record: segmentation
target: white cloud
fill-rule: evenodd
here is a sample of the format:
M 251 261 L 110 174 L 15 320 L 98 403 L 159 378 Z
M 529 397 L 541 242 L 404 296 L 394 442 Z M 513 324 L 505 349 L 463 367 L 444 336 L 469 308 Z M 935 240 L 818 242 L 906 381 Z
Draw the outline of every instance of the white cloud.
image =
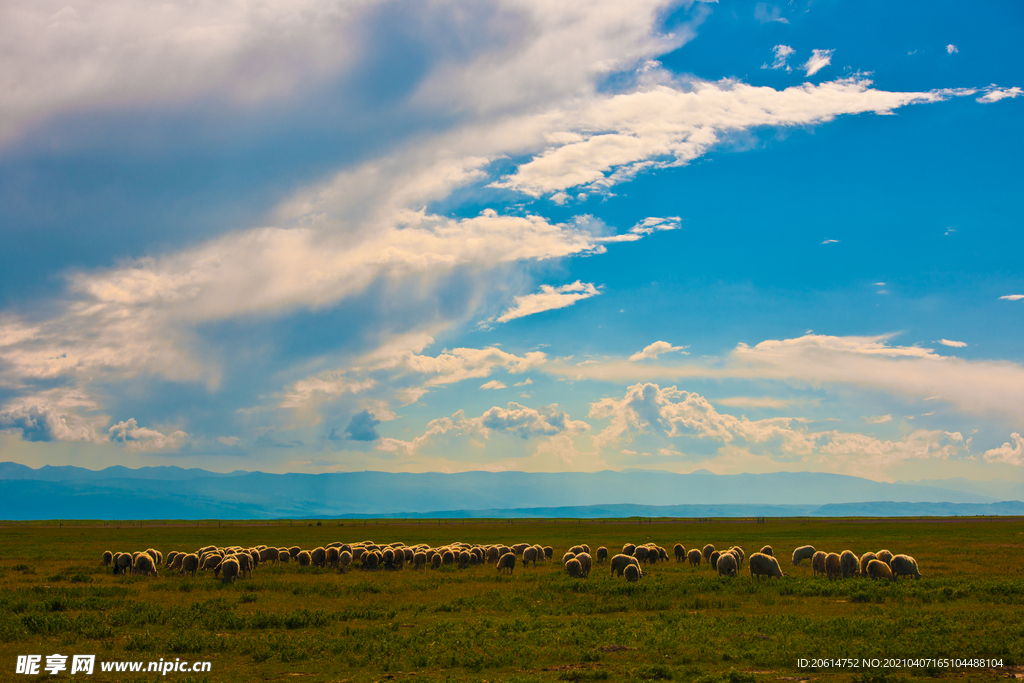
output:
M 524 381 L 520 382 L 514 384 L 516 387 L 529 385 L 533 384 L 533 382 L 531 378 L 527 377 Z
M 541 285 L 541 291 L 534 294 L 514 297 L 515 305 L 496 319 L 499 322 L 506 322 L 538 313 L 570 306 L 581 300 L 600 294 L 600 290 L 591 283 L 583 283 L 578 280 L 573 283 L 557 287 L 553 287 L 549 285 Z
M 963 348 L 969 346 L 966 342 L 943 339 L 941 339 L 937 342 L 945 346 L 957 348 Z
M 714 402 L 720 405 L 735 407 L 770 408 L 779 409 L 788 407 L 793 401 L 772 397 L 766 397 L 736 396 L 719 399 Z
M 755 19 L 763 24 L 773 22 L 789 24 L 789 20 L 781 16 L 781 11 L 779 7 L 775 5 L 769 5 L 764 2 L 760 2 L 755 7 Z
M 891 414 L 885 414 L 887 415 L 865 417 L 861 418 L 868 424 L 882 424 L 890 422 L 894 419 Z
M 645 347 L 642 351 L 636 353 L 629 357 L 629 361 L 637 361 L 645 359 L 652 359 L 657 358 L 660 354 L 672 352 L 681 352 L 686 355 L 685 346 L 673 346 L 669 343 L 664 341 L 657 341 Z
M 989 462 L 1009 463 L 1013 465 L 1024 466 L 1024 438 L 1019 433 L 1015 432 L 1011 434 L 1011 442 L 1004 443 L 1002 446 L 986 451 L 983 455 L 984 459 Z
M 401 357 L 396 364 L 406 371 L 431 376 L 426 382 L 426 386 L 440 386 L 458 382 L 466 379 L 487 377 L 495 368 L 501 367 L 512 373 L 523 373 L 540 366 L 546 362 L 546 354 L 538 351 L 528 352 L 523 356 L 507 353 L 495 347 L 488 347 L 483 349 L 463 348 L 456 348 L 433 357 L 408 352 Z
M 1015 294 L 1011 295 L 1006 295 L 998 297 L 1001 300 L 1006 300 L 1013 301 L 1024 300 L 1024 294 Z
M 240 437 L 236 436 L 229 436 L 227 437 L 218 437 L 217 440 L 219 442 L 230 447 L 237 446 L 240 442 Z
M 833 49 L 814 49 L 810 58 L 800 67 L 806 70 L 806 76 L 811 76 L 830 64 L 832 55 L 834 51 Z
M 993 84 L 985 89 L 986 93 L 975 100 L 981 103 L 991 103 L 999 101 L 1003 99 L 1011 98 L 1015 98 L 1024 94 L 1024 90 L 1020 87 L 1003 88 L 999 88 Z
M 135 419 L 131 419 L 114 424 L 108 431 L 110 441 L 116 443 L 123 443 L 128 450 L 146 452 L 150 452 L 179 449 L 188 439 L 189 435 L 183 431 L 177 430 L 167 434 L 151 429 L 143 427 L 139 427 Z
M 508 387 L 505 384 L 496 380 L 492 380 L 480 386 L 481 389 L 495 390 L 500 389 L 504 389 Z
M 946 49 L 947 53 L 951 55 L 955 53 L 958 53 L 959 51 L 956 45 L 952 44 L 948 44 L 945 49 Z
M 780 69 L 785 68 L 787 72 L 792 71 L 792 67 L 787 64 L 788 58 L 795 53 L 794 49 L 788 45 L 780 44 L 773 48 L 774 59 L 770 67 L 766 64 L 761 67 L 763 68 Z
M 828 239 L 823 241 L 819 244 L 823 245 L 828 244 L 838 243 L 841 241 L 834 239 Z
M 348 394 L 355 394 L 371 388 L 376 384 L 371 379 L 356 381 L 343 376 L 343 372 L 333 371 L 294 382 L 284 393 L 279 404 L 283 408 L 304 408 Z

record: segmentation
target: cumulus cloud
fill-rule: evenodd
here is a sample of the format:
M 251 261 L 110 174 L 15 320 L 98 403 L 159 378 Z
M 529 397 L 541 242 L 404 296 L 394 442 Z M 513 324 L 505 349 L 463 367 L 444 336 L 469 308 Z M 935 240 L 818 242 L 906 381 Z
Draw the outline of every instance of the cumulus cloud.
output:
M 368 410 L 364 410 L 352 416 L 348 425 L 342 434 L 342 438 L 354 441 L 375 441 L 381 438 L 374 428 L 382 422 L 372 413 Z
M 795 53 L 794 49 L 788 45 L 780 44 L 773 48 L 774 59 L 771 65 L 766 64 L 762 65 L 762 69 L 770 68 L 775 70 L 784 68 L 787 72 L 792 71 L 792 67 L 787 64 L 788 58 Z
M 868 424 L 882 424 L 890 422 L 894 419 L 890 413 L 885 415 L 877 416 L 863 417 L 864 421 Z
M 779 7 L 775 5 L 769 5 L 764 2 L 760 2 L 755 7 L 754 15 L 756 20 L 763 24 L 774 22 L 789 24 L 789 20 L 781 16 L 781 11 Z
M 975 99 L 981 103 L 992 103 L 1008 98 L 1012 99 L 1024 94 L 1024 90 L 1020 87 L 1000 88 L 993 84 L 985 89 L 985 94 Z
M 406 371 L 429 376 L 426 382 L 426 386 L 439 386 L 458 382 L 466 379 L 487 377 L 495 368 L 501 367 L 514 374 L 526 372 L 545 363 L 547 358 L 545 352 L 531 351 L 521 357 L 494 347 L 488 347 L 483 349 L 465 348 L 456 348 L 449 351 L 445 351 L 434 357 L 412 353 L 403 354 L 392 367 L 398 366 Z
M 834 51 L 833 49 L 814 49 L 810 58 L 800 67 L 806 70 L 806 76 L 811 76 L 830 64 L 832 55 Z
M 943 339 L 941 339 L 937 342 L 945 346 L 957 348 L 963 348 L 969 346 L 966 342 Z
M 48 406 L 24 405 L 6 409 L 0 413 L 0 430 L 19 430 L 23 439 L 29 441 L 96 441 L 96 432 L 89 424 L 75 424 L 75 417 L 62 414 Z
M 183 431 L 177 430 L 167 434 L 145 427 L 139 427 L 136 419 L 132 418 L 126 421 L 121 421 L 109 428 L 108 432 L 109 440 L 114 443 L 123 443 L 128 450 L 146 452 L 176 450 L 182 446 L 190 436 Z
M 637 361 L 647 359 L 653 359 L 664 353 L 675 352 L 680 352 L 686 355 L 685 346 L 674 346 L 667 342 L 663 341 L 657 341 L 645 347 L 642 351 L 636 353 L 629 357 L 629 361 Z
M 505 322 L 542 312 L 564 308 L 572 305 L 577 302 L 600 294 L 599 289 L 593 283 L 583 283 L 578 280 L 573 283 L 556 287 L 548 285 L 541 285 L 540 292 L 533 294 L 515 297 L 514 306 L 497 318 L 497 322 Z
M 947 53 L 951 55 L 955 53 L 958 53 L 959 51 L 956 45 L 952 44 L 948 44 L 945 49 L 946 49 Z
M 982 455 L 986 461 L 991 462 L 1005 463 L 1020 466 L 1024 466 L 1024 438 L 1019 433 L 1015 432 L 1011 434 L 1011 442 L 1004 443 L 1002 446 L 987 451 Z
M 482 389 L 494 390 L 507 388 L 507 385 L 499 381 L 495 380 L 490 380 L 492 381 L 487 382 L 479 387 Z

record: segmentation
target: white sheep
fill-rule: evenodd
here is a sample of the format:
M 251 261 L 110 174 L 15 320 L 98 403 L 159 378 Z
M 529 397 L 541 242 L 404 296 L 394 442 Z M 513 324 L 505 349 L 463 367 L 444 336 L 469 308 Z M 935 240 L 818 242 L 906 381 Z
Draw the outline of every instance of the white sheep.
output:
M 735 577 L 737 573 L 737 562 L 736 555 L 731 552 L 726 552 L 719 556 L 717 563 L 717 571 L 719 575 L 724 576 Z
M 832 580 L 842 577 L 841 560 L 840 554 L 835 553 L 828 553 L 825 560 L 827 579 Z
M 703 558 L 701 550 L 694 548 L 689 551 L 687 555 L 689 562 L 692 567 L 699 567 Z
M 754 553 L 749 558 L 748 563 L 751 579 L 752 581 L 756 575 L 759 580 L 763 575 L 772 578 L 780 578 L 786 576 L 781 570 L 775 557 L 759 553 Z
M 642 570 L 638 564 L 628 564 L 624 570 L 624 577 L 627 582 L 638 582 L 643 576 Z
M 581 578 L 583 574 L 583 570 L 581 562 L 578 559 L 572 558 L 565 563 L 565 570 L 570 577 L 577 578 Z
M 590 554 L 586 552 L 584 552 L 577 555 L 574 559 L 581 564 L 581 573 L 584 578 L 588 577 L 592 566 L 592 558 Z
M 635 557 L 625 554 L 618 554 L 612 558 L 610 563 L 612 576 L 622 576 L 625 569 L 629 566 L 634 565 L 639 568 L 639 562 Z
M 195 578 L 199 565 L 199 557 L 196 553 L 185 554 L 181 561 L 181 566 L 180 575 L 187 575 L 189 574 Z
M 499 573 L 507 569 L 509 575 L 512 575 L 516 561 L 516 557 L 514 553 L 508 552 L 499 557 L 496 567 Z
M 811 559 L 814 555 L 816 551 L 814 547 L 810 545 L 805 545 L 794 550 L 792 556 L 792 562 L 794 566 L 798 566 L 802 560 Z
M 715 546 L 711 544 L 707 544 L 702 551 L 703 558 L 705 562 L 709 562 L 711 554 L 715 551 Z
M 597 563 L 601 564 L 608 560 L 609 556 L 607 548 L 603 546 L 597 548 L 596 559 Z
M 868 552 L 861 556 L 860 561 L 860 577 L 867 577 L 867 566 L 870 561 L 877 559 L 877 555 L 873 552 Z
M 893 557 L 893 553 L 888 550 L 883 550 L 877 551 L 876 555 L 877 559 L 889 565 Z
M 826 574 L 826 560 L 828 553 L 821 551 L 816 551 L 811 558 L 813 575 L 816 576 L 820 574 Z
M 867 575 L 872 579 L 886 579 L 894 581 L 896 580 L 889 565 L 878 559 L 871 559 L 867 565 Z
M 113 560 L 113 553 L 108 550 L 103 553 L 102 557 L 102 561 L 104 566 L 110 566 Z
M 847 579 L 856 576 L 859 572 L 859 560 L 855 554 L 849 550 L 844 550 L 840 555 L 840 565 L 842 578 Z
M 525 548 L 523 552 L 523 563 L 524 567 L 528 565 L 529 562 L 533 562 L 536 567 L 537 557 L 538 553 L 536 548 L 531 546 L 532 547 Z
M 683 562 L 686 557 L 686 552 L 685 547 L 680 543 L 674 544 L 674 552 L 675 558 L 677 562 Z
M 133 565 L 132 572 L 134 574 L 145 574 L 154 576 L 158 575 L 153 557 L 146 553 L 141 553 Z
M 922 578 L 915 559 L 907 555 L 901 554 L 894 556 L 889 564 L 891 569 L 894 582 L 900 576 L 912 576 L 916 579 Z
M 234 582 L 239 575 L 240 571 L 239 562 L 234 555 L 223 560 L 220 567 L 223 575 L 221 580 L 225 583 Z

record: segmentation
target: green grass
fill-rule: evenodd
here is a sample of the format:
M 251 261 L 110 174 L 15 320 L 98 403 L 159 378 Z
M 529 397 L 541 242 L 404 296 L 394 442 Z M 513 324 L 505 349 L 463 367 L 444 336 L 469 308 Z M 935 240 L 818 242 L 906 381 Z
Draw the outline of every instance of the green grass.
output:
M 95 673 L 89 680 L 247 681 L 262 680 L 341 681 L 600 681 L 607 680 L 739 682 L 811 679 L 848 681 L 995 680 L 1000 671 L 928 668 L 848 671 L 797 669 L 797 658 L 998 657 L 1006 667 L 1024 665 L 1024 526 L 1018 518 L 904 520 L 783 520 L 694 522 L 480 521 L 431 524 L 399 521 L 312 525 L 208 524 L 22 524 L 0 527 L 0 667 L 12 675 L 17 654 L 96 654 L 100 660 L 202 659 L 214 662 L 210 674 L 171 673 L 166 676 Z M 772 544 L 788 577 L 753 584 L 745 574 L 732 580 L 670 561 L 649 568 L 640 584 L 627 584 L 596 565 L 588 580 L 570 580 L 555 562 L 500 577 L 492 567 L 392 572 L 338 572 L 287 565 L 261 566 L 252 577 L 227 586 L 206 573 L 192 580 L 162 569 L 159 578 L 115 577 L 99 563 L 103 550 L 192 550 L 207 544 L 302 546 L 371 539 L 378 542 L 531 542 L 555 546 L 557 557 L 576 542 L 618 549 L 626 542 L 692 546 L 740 544 L 750 553 Z M 857 579 L 833 582 L 813 577 L 808 561 L 795 568 L 784 558 L 805 542 L 830 551 L 887 549 L 916 556 L 924 579 L 893 584 Z

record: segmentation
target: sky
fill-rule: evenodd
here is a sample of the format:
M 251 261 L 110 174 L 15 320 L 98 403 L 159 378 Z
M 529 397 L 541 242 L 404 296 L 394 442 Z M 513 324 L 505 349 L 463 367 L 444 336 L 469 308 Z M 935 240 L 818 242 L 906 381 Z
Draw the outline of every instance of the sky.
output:
M 0 344 L 0 459 L 31 465 L 175 465 L 227 472 L 664 470 L 716 472 L 824 471 L 888 481 L 951 478 L 1024 481 L 1024 233 L 1021 216 L 1024 182 L 1024 7 L 1020 3 L 748 2 L 437 0 L 138 3 L 45 1 L 0 6 Z

